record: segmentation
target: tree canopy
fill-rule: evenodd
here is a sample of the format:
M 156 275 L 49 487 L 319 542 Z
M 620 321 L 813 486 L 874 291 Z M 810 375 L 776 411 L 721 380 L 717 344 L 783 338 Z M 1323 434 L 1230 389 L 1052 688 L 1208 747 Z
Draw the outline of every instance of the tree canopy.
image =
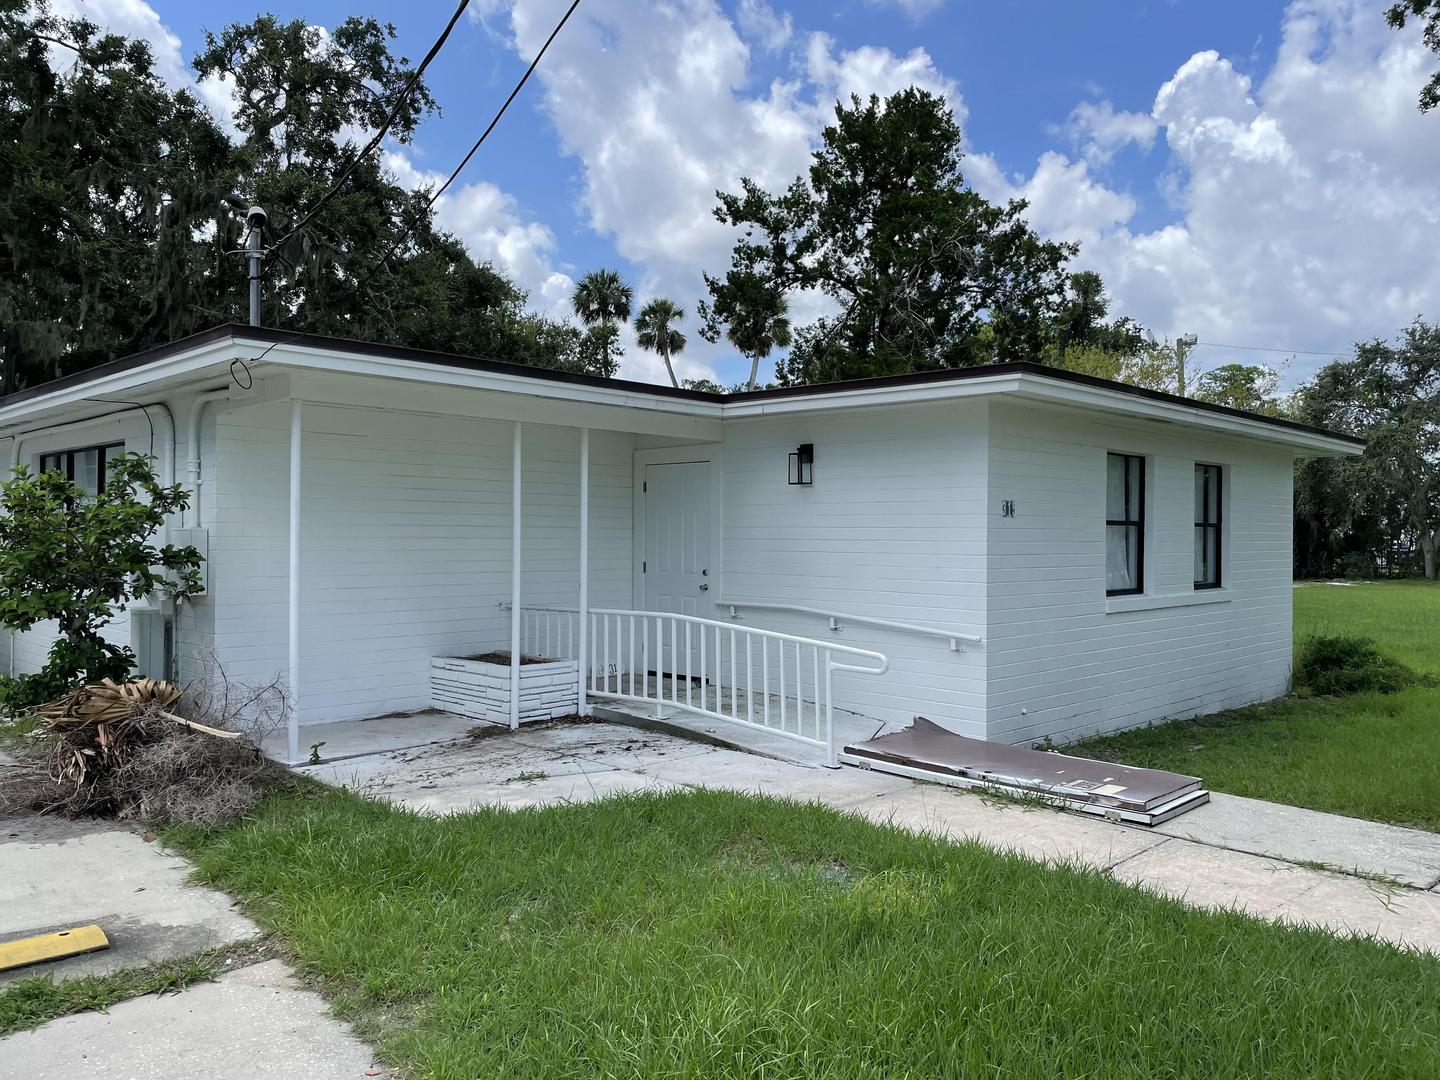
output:
M 158 75 L 147 44 L 100 31 L 87 21 L 56 17 L 38 0 L 0 0 L 0 342 L 0 392 L 9 392 L 225 321 L 245 321 L 247 307 L 246 267 L 240 254 L 248 204 L 262 204 L 270 218 L 263 318 L 269 325 L 472 354 L 518 363 L 586 369 L 579 329 L 527 312 L 525 293 L 491 265 L 471 259 L 460 240 L 436 228 L 426 192 L 405 189 L 374 155 L 359 161 L 356 134 L 373 131 L 394 111 L 389 137 L 404 143 L 435 104 L 407 61 L 391 53 L 393 30 L 372 19 L 350 17 L 329 31 L 267 15 L 211 33 L 193 65 L 197 78 L 224 78 L 235 86 L 234 139 L 190 92 L 169 87 Z M 298 232 L 291 229 L 348 169 L 344 183 L 322 212 Z
M 1328 364 L 1296 394 L 1293 413 L 1296 419 L 1362 436 L 1369 443 L 1363 456 L 1352 459 L 1320 459 L 1303 464 L 1296 485 L 1297 552 L 1309 560 L 1301 571 L 1330 572 L 1349 555 L 1360 557 L 1371 566 L 1397 549 L 1419 548 L 1426 577 L 1437 577 L 1440 542 L 1440 328 L 1417 319 L 1392 342 L 1377 340 L 1358 345 L 1354 358 Z
M 912 86 L 889 97 L 837 103 L 834 122 L 825 128 L 808 173 L 774 194 L 747 177 L 737 193 L 719 193 L 718 220 L 741 230 L 724 277 L 706 277 L 711 296 L 707 314 L 712 326 L 763 323 L 750 309 L 757 300 L 774 309 L 775 297 L 809 290 L 825 295 L 837 310 L 800 329 L 779 374 L 782 383 L 808 383 L 1038 356 L 1065 293 L 1064 267 L 1075 247 L 1039 239 L 1025 221 L 1023 200 L 997 206 L 966 185 L 961 169 L 963 142 L 959 126 L 942 98 Z

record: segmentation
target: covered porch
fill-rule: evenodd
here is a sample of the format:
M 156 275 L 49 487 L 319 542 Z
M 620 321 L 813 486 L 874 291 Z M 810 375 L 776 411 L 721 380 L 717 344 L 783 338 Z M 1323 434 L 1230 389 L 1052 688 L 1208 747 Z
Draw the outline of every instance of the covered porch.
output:
M 442 386 L 364 376 L 290 371 L 288 396 L 216 417 L 212 570 L 217 593 L 226 589 L 234 525 L 284 494 L 284 533 L 284 590 L 273 589 L 264 616 L 271 627 L 283 596 L 284 674 L 293 705 L 286 728 L 266 742 L 272 756 L 291 764 L 357 755 L 458 738 L 477 723 L 510 728 L 563 716 L 600 716 L 662 726 L 786 759 L 831 766 L 843 742 L 872 736 L 881 725 L 845 708 L 835 694 L 835 675 L 880 675 L 889 664 L 882 652 L 762 629 L 709 602 L 719 577 L 719 514 L 696 514 L 696 501 L 719 501 L 703 465 L 718 454 L 719 430 L 709 402 L 665 402 L 666 408 Z M 673 462 L 708 480 L 700 494 L 680 484 L 671 503 L 646 507 L 646 470 Z M 251 639 L 250 628 L 217 607 L 216 652 L 230 662 Z M 238 673 L 276 655 L 268 648 Z

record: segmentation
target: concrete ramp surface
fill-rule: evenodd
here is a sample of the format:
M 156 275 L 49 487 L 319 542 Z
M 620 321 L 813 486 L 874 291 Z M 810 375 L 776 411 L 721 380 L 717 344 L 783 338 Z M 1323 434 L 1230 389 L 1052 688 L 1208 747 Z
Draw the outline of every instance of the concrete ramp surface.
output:
M 916 717 L 911 727 L 900 732 L 845 746 L 840 758 L 845 764 L 965 787 L 986 787 L 1016 794 L 1041 796 L 1080 811 L 1146 825 L 1157 825 L 1210 800 L 1200 778 L 1000 744 L 957 735 L 922 717 Z

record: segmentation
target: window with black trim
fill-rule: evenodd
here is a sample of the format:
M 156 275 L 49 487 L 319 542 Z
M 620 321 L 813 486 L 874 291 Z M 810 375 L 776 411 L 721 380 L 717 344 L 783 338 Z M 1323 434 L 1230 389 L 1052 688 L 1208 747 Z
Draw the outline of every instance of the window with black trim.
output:
M 1220 588 L 1222 583 L 1222 468 L 1217 465 L 1196 463 L 1195 467 L 1194 562 L 1194 588 L 1199 589 Z
M 1111 453 L 1107 455 L 1106 526 L 1106 591 L 1108 596 L 1142 593 L 1144 586 L 1144 534 L 1145 460 L 1139 456 Z
M 59 471 L 75 484 L 85 495 L 93 497 L 105 488 L 107 477 L 107 464 L 125 454 L 125 444 L 112 444 L 41 454 L 39 461 L 39 473 Z

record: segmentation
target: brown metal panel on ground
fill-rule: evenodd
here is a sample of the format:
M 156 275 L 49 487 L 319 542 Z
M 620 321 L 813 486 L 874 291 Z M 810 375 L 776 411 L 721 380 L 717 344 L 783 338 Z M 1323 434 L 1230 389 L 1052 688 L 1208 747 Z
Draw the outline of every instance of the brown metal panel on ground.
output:
M 921 717 L 916 717 L 910 729 L 844 747 L 846 757 L 875 763 L 876 768 L 887 762 L 944 775 L 1145 814 L 1201 789 L 1200 778 L 1158 770 L 1140 768 L 989 742 L 957 735 Z

